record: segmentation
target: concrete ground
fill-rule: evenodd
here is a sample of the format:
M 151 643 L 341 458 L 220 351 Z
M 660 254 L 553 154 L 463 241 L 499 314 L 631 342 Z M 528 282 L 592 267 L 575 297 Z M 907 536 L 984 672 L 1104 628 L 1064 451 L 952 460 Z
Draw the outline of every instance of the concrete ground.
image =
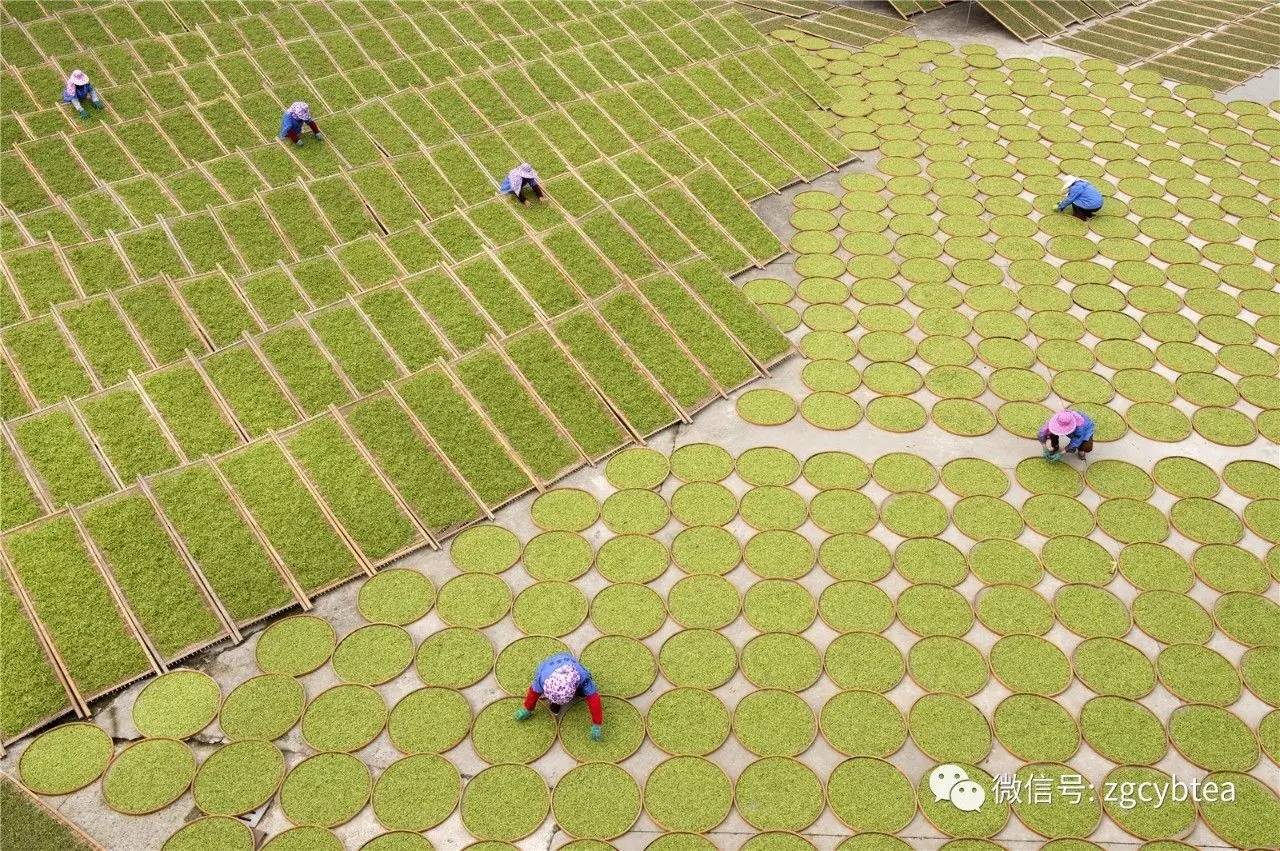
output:
M 1011 474 L 1017 462 L 1038 451 L 1033 442 L 1012 437 L 1000 429 L 979 439 L 957 437 L 930 424 L 906 436 L 882 431 L 864 421 L 851 430 L 827 433 L 798 418 L 781 427 L 755 427 L 740 419 L 732 399 L 715 403 L 698 414 L 693 423 L 668 429 L 649 442 L 663 453 L 690 442 L 714 442 L 734 454 L 762 444 L 785 447 L 801 458 L 832 448 L 851 452 L 868 461 L 890 452 L 911 452 L 940 466 L 953 458 L 978 455 L 1004 468 L 1014 484 L 1008 498 L 1016 503 L 1026 496 Z M 109 849 L 156 848 L 195 811 L 189 795 L 156 815 L 138 819 L 117 814 L 105 807 L 97 783 L 51 804 Z M 994 46 L 1002 57 L 1082 56 L 1040 41 L 1025 45 L 1012 38 L 973 3 L 958 3 L 914 20 L 915 29 L 904 34 L 961 44 L 974 41 Z M 1118 443 L 1100 444 L 1093 458 L 1119 458 L 1149 469 L 1154 457 L 1188 454 L 1219 470 L 1228 462 L 1242 457 L 1280 462 L 1276 447 L 1262 439 L 1243 449 L 1223 448 L 1195 436 L 1177 445 L 1155 443 L 1130 432 Z M 225 693 L 256 673 L 254 635 L 238 646 L 207 651 L 189 663 L 217 678 Z M 761 200 L 755 208 L 785 242 L 790 234 L 791 197 L 808 188 L 824 188 L 841 193 L 836 174 Z M 358 581 L 318 599 L 313 613 L 330 620 L 340 637 L 363 623 L 354 606 Z M 96 707 L 95 720 L 122 743 L 138 737 L 129 716 L 140 684 Z M 438 588 L 455 572 L 445 550 L 410 554 L 399 565 L 423 571 Z M 1274 69 L 1219 98 L 1225 101 L 1241 98 L 1266 101 L 1280 95 L 1280 69 Z M 808 392 L 798 379 L 803 360 L 795 356 L 752 387 L 773 386 L 801 399 Z M 458 849 L 472 843 L 456 810 L 445 823 L 426 833 L 437 849 Z M 832 849 L 849 834 L 828 809 L 804 835 L 821 849 Z M 529 519 L 530 496 L 503 509 L 495 520 L 526 540 L 538 532 Z M 383 831 L 368 807 L 357 818 L 337 831 L 351 850 Z M 844 758 L 819 737 L 801 760 L 825 778 Z M 899 836 L 917 848 L 936 848 L 948 841 L 920 815 Z M 735 813 L 708 837 L 720 847 L 735 847 L 755 832 Z M 892 761 L 910 777 L 919 777 L 934 763 L 909 740 Z M 602 499 L 612 491 L 599 468 L 586 468 L 558 484 L 586 489 Z M 400 757 L 384 733 L 359 755 L 376 773 Z M 643 812 L 633 831 L 613 844 L 622 849 L 644 849 L 661 831 Z M 648 740 L 623 766 L 640 779 L 667 756 Z M 550 817 L 534 835 L 517 844 L 526 849 L 552 849 L 568 842 Z M 734 774 L 755 759 L 730 736 L 713 759 Z M 558 747 L 533 765 L 550 784 L 576 764 Z M 1044 842 L 1013 818 L 997 841 L 1009 848 L 1035 848 Z M 1083 745 L 1071 765 L 1097 782 L 1112 766 Z M 485 766 L 466 740 L 447 755 L 467 779 Z M 492 674 L 466 692 L 475 710 L 504 695 Z M 1109 822 L 1090 840 L 1110 848 L 1135 847 L 1140 843 Z M 411 671 L 379 689 L 390 706 L 421 684 Z M 799 281 L 790 255 L 745 276 Z M 1254 729 L 1268 708 L 1248 692 L 1232 710 Z M 1021 763 L 996 742 L 983 767 L 992 774 L 1015 770 Z M 290 767 L 310 752 L 297 728 L 280 742 Z M 923 691 L 908 678 L 887 695 L 905 712 Z M 717 693 L 729 708 L 753 688 L 740 673 Z M 328 666 L 301 679 L 310 697 L 338 682 Z M 1077 679 L 1058 700 L 1075 715 L 1091 694 Z M 973 700 L 988 717 L 1008 691 L 994 682 Z M 499 649 L 521 635 L 508 618 L 485 631 Z M 408 628 L 417 643 L 444 626 L 435 611 Z M 826 678 L 803 695 L 816 710 L 839 689 Z M 192 742 L 201 761 L 221 743 L 216 724 Z M 1159 767 L 1181 776 L 1203 775 L 1173 750 Z M 277 805 L 272 805 L 259 825 L 269 836 L 290 827 Z M 1226 847 L 1200 823 L 1184 841 L 1197 847 Z M 1178 702 L 1159 688 L 1145 702 L 1163 718 Z M 821 650 L 838 635 L 819 621 L 804 635 Z M 1161 646 L 1137 629 L 1125 638 L 1153 659 Z M 1047 638 L 1068 652 L 1080 639 L 1057 624 Z M 904 651 L 916 638 L 897 622 L 885 634 Z M 597 634 L 589 622 L 568 638 L 571 647 L 578 651 Z M 1238 663 L 1241 649 L 1218 634 L 1209 645 Z M 754 632 L 740 619 L 724 631 L 739 647 Z M 679 626 L 671 620 L 645 642 L 654 652 Z M 664 595 L 683 574 L 671 568 L 650 586 Z M 817 569 L 800 581 L 816 596 L 830 578 Z M 593 595 L 607 584 L 593 571 L 577 582 L 583 591 Z M 0 758 L 0 768 L 14 774 L 25 741 Z M 979 626 L 967 638 L 986 653 L 995 637 Z M 741 566 L 727 576 L 743 591 L 757 578 Z M 521 570 L 503 574 L 515 594 L 532 581 Z M 1247 500 L 1225 489 L 1218 498 L 1239 513 Z M 879 584 L 893 596 L 908 584 L 893 573 Z M 872 153 L 841 172 L 869 171 L 879 155 Z M 1130 604 L 1135 590 L 1118 581 L 1108 588 Z M 971 600 L 982 585 L 972 575 L 958 589 Z M 660 690 L 656 688 L 632 701 L 645 712 Z M 1048 599 L 1059 583 L 1049 575 L 1038 589 Z M 1242 545 L 1263 553 L 1266 546 L 1250 533 Z M 942 536 L 966 548 L 968 544 L 953 527 Z M 876 534 L 891 550 L 898 540 L 880 527 Z M 865 489 L 877 503 L 885 494 L 872 482 Z M 1172 499 L 1161 492 L 1153 501 L 1166 512 Z M 750 532 L 740 519 L 730 526 L 745 540 Z M 673 524 L 657 536 L 669 542 L 679 528 Z M 598 527 L 587 535 L 598 545 L 607 535 Z M 816 491 L 802 481 L 792 486 L 807 497 Z M 747 486 L 734 478 L 727 484 L 741 494 Z M 1087 491 L 1080 499 L 1096 506 L 1097 496 Z M 667 497 L 678 483 L 669 479 L 662 489 Z M 994 396 L 980 399 L 994 409 Z M 1199 601 L 1211 607 L 1212 593 Z M 949 505 L 955 497 L 937 493 Z

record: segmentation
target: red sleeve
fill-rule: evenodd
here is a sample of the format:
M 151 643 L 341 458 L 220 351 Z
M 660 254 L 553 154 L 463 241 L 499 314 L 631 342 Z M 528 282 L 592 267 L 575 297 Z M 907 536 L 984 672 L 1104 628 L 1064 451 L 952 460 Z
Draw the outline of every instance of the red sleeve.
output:
M 320 132 L 317 123 L 313 120 L 309 120 L 311 121 L 306 122 L 312 131 L 316 133 Z
M 528 690 L 523 703 L 525 709 L 532 711 L 535 707 L 538 699 L 542 695 L 531 687 Z
M 601 698 L 598 692 L 584 698 L 588 707 L 593 725 L 601 725 L 603 722 L 603 714 Z

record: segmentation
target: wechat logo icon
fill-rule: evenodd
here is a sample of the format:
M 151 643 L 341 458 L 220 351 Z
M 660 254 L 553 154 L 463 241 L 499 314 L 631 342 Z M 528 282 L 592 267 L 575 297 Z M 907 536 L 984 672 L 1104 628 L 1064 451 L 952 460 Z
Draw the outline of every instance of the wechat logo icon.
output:
M 985 802 L 986 792 L 982 785 L 970 779 L 965 769 L 956 764 L 944 764 L 934 768 L 929 775 L 929 786 L 935 801 L 947 800 L 958 809 L 965 812 L 977 812 Z

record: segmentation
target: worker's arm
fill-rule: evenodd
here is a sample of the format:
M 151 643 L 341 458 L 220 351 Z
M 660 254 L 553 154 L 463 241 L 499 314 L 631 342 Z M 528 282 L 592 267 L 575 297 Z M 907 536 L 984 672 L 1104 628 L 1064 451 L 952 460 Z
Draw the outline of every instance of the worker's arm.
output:
M 534 687 L 530 687 L 527 692 L 522 705 L 515 713 L 515 719 L 519 722 L 530 717 L 535 706 L 538 700 L 541 696 L 541 692 L 537 691 Z
M 603 721 L 603 712 L 601 699 L 598 691 L 585 696 L 585 697 L 592 723 L 590 730 L 590 736 L 593 741 L 601 741 L 603 737 L 602 727 Z
M 1069 188 L 1065 198 L 1059 204 L 1057 209 L 1061 211 L 1065 210 L 1067 206 L 1077 203 L 1087 192 L 1087 184 L 1083 181 L 1077 181 Z
M 598 726 L 603 724 L 603 715 L 602 702 L 599 693 L 595 693 L 585 697 L 585 701 L 588 708 L 592 724 Z
M 1055 448 L 1052 441 L 1052 435 L 1045 426 L 1041 428 L 1037 435 L 1037 439 L 1042 444 L 1043 455 L 1046 460 L 1056 460 L 1060 455 L 1060 450 Z
M 602 732 L 603 714 L 602 704 L 598 689 L 594 682 L 589 671 L 582 667 L 583 678 L 579 687 L 588 708 L 591 720 L 590 736 L 593 741 L 601 741 L 603 736 Z
M 1078 185 L 1078 182 L 1073 184 L 1068 189 L 1067 193 L 1057 207 L 1058 211 L 1064 211 L 1067 207 L 1071 205 L 1077 196 L 1075 190 Z

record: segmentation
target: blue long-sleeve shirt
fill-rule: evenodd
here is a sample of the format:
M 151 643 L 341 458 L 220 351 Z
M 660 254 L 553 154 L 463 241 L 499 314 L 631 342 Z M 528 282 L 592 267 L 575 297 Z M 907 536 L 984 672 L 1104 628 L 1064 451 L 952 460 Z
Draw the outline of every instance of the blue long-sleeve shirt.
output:
M 283 114 L 278 137 L 282 139 L 293 133 L 300 132 L 304 126 L 309 126 L 314 132 L 317 128 L 316 124 L 314 120 L 303 120 L 294 116 L 286 110 Z
M 1098 189 L 1086 180 L 1076 180 L 1068 189 L 1066 196 L 1057 207 L 1058 211 L 1062 211 L 1072 205 L 1081 210 L 1091 211 L 1100 209 L 1104 201 L 1102 194 Z
M 525 185 L 533 186 L 535 187 L 539 185 L 537 178 L 525 178 L 519 181 L 519 187 L 513 187 L 509 175 L 502 179 L 499 188 L 500 194 L 510 194 L 519 195 L 524 189 Z

